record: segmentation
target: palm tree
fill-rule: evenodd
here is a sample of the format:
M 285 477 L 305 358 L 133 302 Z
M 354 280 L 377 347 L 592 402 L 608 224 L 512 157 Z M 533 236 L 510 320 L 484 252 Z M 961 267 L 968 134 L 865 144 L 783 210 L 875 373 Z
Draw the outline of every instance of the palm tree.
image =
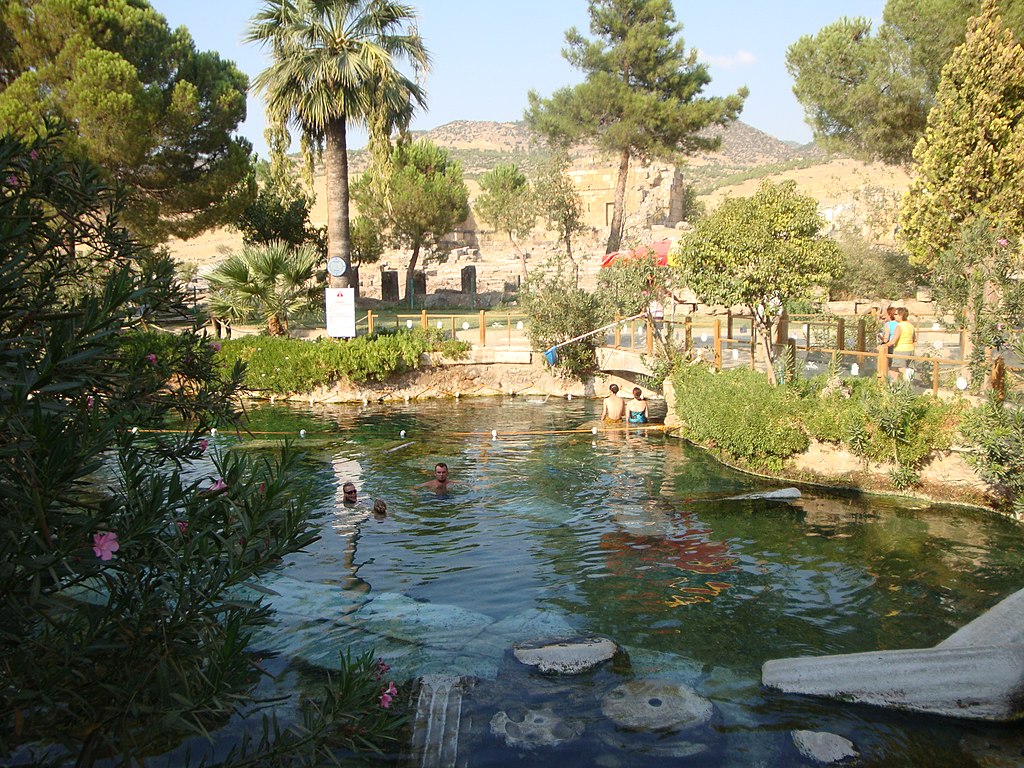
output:
M 238 321 L 248 320 L 256 316 L 266 322 L 268 333 L 273 336 L 287 336 L 289 315 L 310 307 L 314 301 L 322 298 L 322 286 L 313 278 L 317 275 L 320 258 L 315 246 L 308 244 L 295 249 L 286 242 L 278 240 L 265 244 L 245 245 L 240 253 L 233 254 L 208 275 L 210 288 L 209 305 L 213 316 Z
M 269 121 L 283 131 L 289 123 L 299 128 L 307 161 L 322 155 L 327 171 L 328 257 L 340 256 L 348 266 L 350 255 L 347 129 L 349 122 L 370 126 L 371 131 L 406 129 L 417 104 L 423 107 L 426 98 L 420 86 L 399 72 L 395 63 L 407 60 L 418 73 L 429 67 L 429 56 L 415 27 L 415 10 L 410 6 L 388 0 L 268 0 L 251 21 L 245 40 L 269 46 L 274 62 L 254 79 L 255 90 L 265 93 Z M 348 270 L 333 287 L 348 287 Z

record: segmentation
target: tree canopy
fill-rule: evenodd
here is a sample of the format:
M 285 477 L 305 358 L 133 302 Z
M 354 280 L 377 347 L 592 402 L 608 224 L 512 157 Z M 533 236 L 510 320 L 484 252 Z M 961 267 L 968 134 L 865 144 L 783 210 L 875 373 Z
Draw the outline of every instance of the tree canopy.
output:
M 507 234 L 520 258 L 523 280 L 527 279 L 526 257 L 517 242 L 530 234 L 534 227 L 536 216 L 533 193 L 529 181 L 523 172 L 513 163 L 498 165 L 483 175 L 480 181 L 481 193 L 476 199 L 474 206 L 480 217 L 500 231 Z
M 402 143 L 394 148 L 389 168 L 389 178 L 382 182 L 367 171 L 353 190 L 362 215 L 375 224 L 395 246 L 410 249 L 406 285 L 406 299 L 413 302 L 413 277 L 420 255 L 429 258 L 445 236 L 469 216 L 468 190 L 464 182 L 460 163 L 452 159 L 445 150 L 427 141 Z
M 315 157 L 322 156 L 326 165 L 328 205 L 328 255 L 340 257 L 348 264 L 351 258 L 349 206 L 350 198 L 346 132 L 350 123 L 369 126 L 373 135 L 389 136 L 392 129 L 407 127 L 416 106 L 426 104 L 422 88 L 397 68 L 405 61 L 419 71 L 429 66 L 429 55 L 413 24 L 416 18 L 411 6 L 387 0 L 268 0 L 253 18 L 246 39 L 267 46 L 273 58 L 272 64 L 255 78 L 255 87 L 266 95 L 268 116 L 274 128 L 285 136 L 289 125 L 299 130 L 310 167 Z M 338 280 L 340 288 L 348 285 L 348 272 Z
M 188 238 L 208 228 L 232 221 L 249 199 L 249 142 L 232 135 L 246 114 L 247 78 L 232 63 L 211 52 L 198 52 L 186 28 L 170 29 L 165 20 L 143 0 L 11 0 L 0 7 L 0 49 L 9 41 L 13 46 L 0 54 L 0 124 L 24 139 L 46 130 L 47 118 L 58 117 L 75 130 L 67 151 L 87 157 L 104 168 L 126 191 L 123 221 L 139 236 L 155 243 L 172 235 Z
M 1003 25 L 995 3 L 987 2 L 983 13 L 972 20 L 965 42 L 957 48 L 946 64 L 926 130 L 914 151 L 915 177 L 905 197 L 900 219 L 900 235 L 914 262 L 929 268 L 971 222 L 983 218 L 1005 232 L 1024 233 L 1024 50 Z
M 923 134 L 943 68 L 955 48 L 964 41 L 968 19 L 979 12 L 983 0 L 887 0 L 882 25 L 873 33 L 873 23 L 867 18 L 843 18 L 814 34 L 802 37 L 787 51 L 787 67 L 794 80 L 794 92 L 805 109 L 807 121 L 819 143 L 864 159 L 876 159 L 895 164 L 909 164 L 916 141 Z M 1024 31 L 1024 1 L 1002 0 L 1001 5 L 1013 30 Z
M 816 199 L 798 193 L 794 181 L 776 184 L 764 180 L 752 197 L 728 198 L 713 212 L 699 222 L 694 230 L 676 244 L 674 253 L 684 281 L 703 302 L 728 306 L 743 305 L 749 310 L 757 326 L 769 364 L 769 373 L 774 377 L 772 331 L 778 314 L 789 301 L 810 297 L 813 288 L 829 286 L 841 268 L 841 255 L 835 242 L 821 233 L 826 223 L 818 212 Z
M 745 88 L 728 97 L 700 97 L 711 80 L 706 66 L 698 62 L 696 49 L 687 51 L 670 0 L 589 0 L 591 41 L 574 28 L 567 31 L 563 56 L 586 75 L 582 84 L 557 90 L 547 99 L 531 91 L 525 117 L 531 128 L 555 144 L 564 145 L 586 140 L 595 142 L 600 150 L 618 159 L 618 173 L 614 195 L 614 208 L 606 251 L 619 250 L 625 219 L 624 203 L 629 164 L 634 158 L 643 162 L 656 158 L 672 161 L 697 151 L 715 149 L 719 142 L 701 132 L 710 125 L 723 125 L 737 118 L 747 93 Z

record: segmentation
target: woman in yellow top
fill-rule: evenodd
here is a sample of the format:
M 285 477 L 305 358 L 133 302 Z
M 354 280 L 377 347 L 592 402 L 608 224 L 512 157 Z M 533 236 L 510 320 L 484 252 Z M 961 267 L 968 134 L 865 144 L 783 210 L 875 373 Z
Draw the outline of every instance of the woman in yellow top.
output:
M 916 328 L 908 321 L 909 313 L 906 308 L 902 307 L 896 309 L 898 323 L 890 340 L 892 344 L 894 355 L 906 355 L 913 356 L 915 350 L 916 336 Z M 901 361 L 905 377 L 910 369 L 910 361 Z M 890 369 L 890 375 L 894 378 L 898 377 L 899 368 L 894 365 Z

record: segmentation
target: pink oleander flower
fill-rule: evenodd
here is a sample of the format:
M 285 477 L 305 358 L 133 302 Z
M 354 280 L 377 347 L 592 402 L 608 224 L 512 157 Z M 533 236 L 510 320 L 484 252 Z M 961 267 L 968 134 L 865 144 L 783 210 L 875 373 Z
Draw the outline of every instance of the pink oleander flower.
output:
M 176 521 L 176 525 L 179 531 L 183 535 L 187 533 L 190 524 L 186 521 Z
M 1006 238 L 998 238 L 997 243 L 1001 246 L 1007 246 L 1009 242 Z
M 103 561 L 108 561 L 112 559 L 114 553 L 119 550 L 119 546 L 117 534 L 113 532 L 98 532 L 93 535 L 93 550 L 96 556 Z
M 266 484 L 262 482 L 261 482 L 259 486 L 259 494 L 265 496 L 266 494 Z
M 6 178 L 6 182 L 8 186 L 13 188 L 17 188 L 20 184 L 19 178 L 15 174 L 11 174 Z
M 374 675 L 377 680 L 380 680 L 391 668 L 382 658 L 378 658 L 374 664 Z
M 208 444 L 209 444 L 207 439 L 203 439 L 200 441 L 199 448 L 200 446 L 200 451 L 204 453 L 208 448 Z
M 150 353 L 145 356 L 146 361 L 150 363 L 155 365 L 157 361 L 157 357 L 154 353 Z
M 223 479 L 217 479 L 215 483 L 210 487 L 209 492 L 218 492 L 224 490 L 228 487 L 226 483 Z
M 87 396 L 86 400 L 86 404 L 87 408 L 93 408 L 95 402 L 93 396 Z
M 31 150 L 30 151 L 29 156 L 31 160 L 37 160 L 39 155 L 38 154 L 37 150 L 33 149 Z
M 1004 324 L 1002 323 L 998 323 L 997 326 L 997 330 L 1002 331 L 1004 330 Z
M 387 688 L 382 690 L 380 698 L 380 706 L 385 709 L 389 708 L 391 704 L 398 694 L 397 690 L 393 682 L 389 682 Z
M 218 342 L 211 342 L 209 345 L 211 349 L 215 352 L 220 352 L 222 347 L 220 343 Z

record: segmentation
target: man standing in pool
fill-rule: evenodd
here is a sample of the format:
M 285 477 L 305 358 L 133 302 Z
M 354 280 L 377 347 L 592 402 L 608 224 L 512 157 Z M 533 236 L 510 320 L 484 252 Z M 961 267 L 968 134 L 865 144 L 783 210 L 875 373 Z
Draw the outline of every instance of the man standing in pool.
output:
M 618 385 L 613 383 L 609 385 L 610 395 L 604 399 L 601 417 L 603 421 L 617 422 L 621 421 L 625 410 L 625 401 L 618 394 L 619 389 Z
M 439 493 L 443 493 L 447 491 L 450 482 L 448 478 L 449 472 L 447 464 L 439 461 L 434 468 L 434 478 L 422 484 L 418 487 L 424 487 Z

